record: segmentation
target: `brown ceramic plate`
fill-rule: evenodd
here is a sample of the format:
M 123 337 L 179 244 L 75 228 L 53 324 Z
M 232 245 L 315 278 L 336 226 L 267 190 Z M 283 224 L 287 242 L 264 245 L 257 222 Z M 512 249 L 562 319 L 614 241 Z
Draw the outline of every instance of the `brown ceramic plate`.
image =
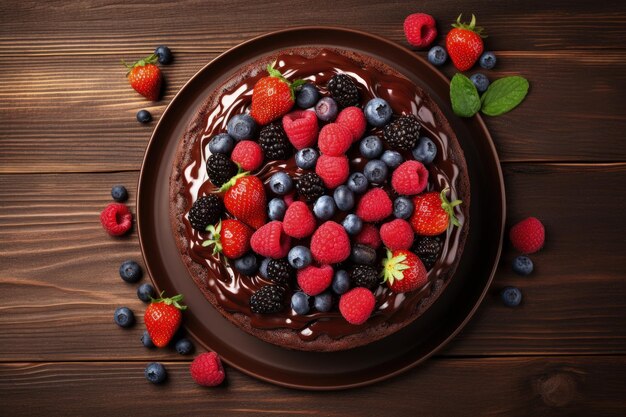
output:
M 505 218 L 505 201 L 503 179 L 496 151 L 488 131 L 479 115 L 469 119 L 460 119 L 452 114 L 448 99 L 449 82 L 440 72 L 410 50 L 382 38 L 358 31 L 326 27 L 302 27 L 275 32 L 252 39 L 220 55 L 194 75 L 174 98 L 161 117 L 147 147 L 139 180 L 137 203 L 137 219 L 140 242 L 145 263 L 155 286 L 169 294 L 182 293 L 189 308 L 184 314 L 185 327 L 203 347 L 217 352 L 230 365 L 250 375 L 269 382 L 294 388 L 324 390 L 339 389 L 360 386 L 388 378 L 413 367 L 426 359 L 453 338 L 468 321 L 483 298 L 491 282 L 499 259 Z M 470 231 L 458 269 L 447 288 L 431 307 L 411 325 L 380 341 L 352 350 L 327 353 L 292 351 L 262 341 L 239 329 L 224 318 L 204 297 L 193 281 L 179 256 L 170 226 L 168 197 L 169 177 L 177 144 L 190 120 L 211 91 L 236 67 L 277 50 L 306 45 L 325 46 L 355 50 L 372 56 L 389 64 L 432 95 L 446 115 L 457 135 L 465 154 L 471 184 Z

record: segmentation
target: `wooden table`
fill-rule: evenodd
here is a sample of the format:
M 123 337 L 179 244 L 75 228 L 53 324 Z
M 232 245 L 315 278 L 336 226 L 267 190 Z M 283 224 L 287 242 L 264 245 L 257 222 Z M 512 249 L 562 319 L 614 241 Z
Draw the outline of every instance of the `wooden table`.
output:
M 0 13 L 0 416 L 239 415 L 428 415 L 534 415 L 626 415 L 626 196 L 626 48 L 626 7 L 618 0 L 600 2 L 527 0 L 523 2 L 477 1 L 398 2 L 328 1 L 282 6 L 273 1 L 262 7 L 252 1 L 206 2 L 190 1 L 78 2 L 2 1 Z M 443 33 L 460 12 L 476 14 L 489 33 L 487 48 L 497 52 L 498 68 L 487 72 L 491 78 L 520 73 L 531 81 L 531 92 L 521 107 L 506 115 L 486 120 L 497 146 L 505 175 L 509 224 L 531 214 L 543 219 L 547 229 L 546 249 L 533 256 L 537 271 L 529 278 L 516 277 L 509 266 L 515 252 L 506 245 L 493 288 L 471 323 L 451 344 L 424 365 L 391 380 L 361 389 L 325 393 L 288 390 L 257 381 L 229 367 L 226 385 L 214 390 L 195 386 L 188 373 L 189 359 L 167 349 L 147 351 L 139 341 L 144 324 L 126 331 L 112 324 L 114 308 L 126 304 L 141 316 L 145 306 L 135 297 L 135 286 L 123 283 L 116 272 L 122 260 L 141 258 L 136 231 L 122 239 L 107 238 L 99 223 L 99 212 L 110 200 L 110 187 L 120 182 L 130 188 L 130 205 L 134 207 L 139 167 L 154 124 L 143 126 L 134 120 L 137 109 L 148 108 L 157 120 L 167 104 L 187 79 L 218 54 L 255 35 L 290 26 L 313 24 L 337 25 L 365 30 L 405 44 L 401 25 L 406 14 L 424 10 L 435 16 Z M 151 105 L 129 88 L 119 59 L 132 60 L 149 54 L 157 44 L 169 44 L 175 55 L 175 64 L 162 68 L 167 81 L 164 99 Z M 164 362 L 171 378 L 165 386 L 152 386 L 142 377 L 145 364 L 155 360 Z M 497 295 L 504 285 L 519 285 L 525 297 L 521 308 L 504 308 Z M 443 69 L 449 77 L 455 72 L 449 64 Z

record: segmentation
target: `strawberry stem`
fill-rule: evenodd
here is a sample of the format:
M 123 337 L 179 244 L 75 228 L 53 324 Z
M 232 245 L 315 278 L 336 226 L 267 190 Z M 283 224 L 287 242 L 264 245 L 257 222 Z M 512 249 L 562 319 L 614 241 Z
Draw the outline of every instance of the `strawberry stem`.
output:
M 295 101 L 295 90 L 300 86 L 306 83 L 306 81 L 301 79 L 294 80 L 293 82 L 288 81 L 282 74 L 278 69 L 274 68 L 276 61 L 272 62 L 274 63 L 268 64 L 266 69 L 270 76 L 278 78 L 284 82 L 289 86 L 291 94 L 291 98 Z
M 440 198 L 442 202 L 441 206 L 444 211 L 448 214 L 450 218 L 450 222 L 455 226 L 460 227 L 461 225 L 459 221 L 456 217 L 454 211 L 454 207 L 459 206 L 463 202 L 460 200 L 456 200 L 449 202 L 446 196 L 447 192 L 450 190 L 448 186 L 442 190 L 440 194 Z
M 404 263 L 407 257 L 403 254 L 394 257 L 391 251 L 387 248 L 387 257 L 382 261 L 383 269 L 380 274 L 383 276 L 383 283 L 387 282 L 392 286 L 395 279 L 399 281 L 403 279 L 405 274 L 402 272 L 410 267 Z
M 163 303 L 167 305 L 172 305 L 178 309 L 181 310 L 186 310 L 187 308 L 188 307 L 179 303 L 183 301 L 184 297 L 181 293 L 175 296 L 168 298 L 164 298 L 163 296 L 164 292 L 163 290 L 160 294 L 158 299 L 155 299 L 151 297 L 151 302 L 154 303 Z
M 220 192 L 224 192 L 228 190 L 233 186 L 234 186 L 238 179 L 245 177 L 245 176 L 250 175 L 248 171 L 243 172 L 240 166 L 239 168 L 239 172 L 228 181 L 224 184 L 222 186 L 219 190 Z
M 156 64 L 158 60 L 158 56 L 155 54 L 151 54 L 151 55 L 145 58 L 141 59 L 137 61 L 131 65 L 127 64 L 123 59 L 121 61 L 124 66 L 128 69 L 127 76 L 133 68 L 147 65 L 148 64 Z
M 452 23 L 452 27 L 459 29 L 466 30 L 473 32 L 477 34 L 482 38 L 486 38 L 488 36 L 485 34 L 483 34 L 484 28 L 482 27 L 476 26 L 476 18 L 474 14 L 472 14 L 472 18 L 469 24 L 461 22 L 462 13 L 457 17 L 456 23 Z
M 220 236 L 222 222 L 220 220 L 217 226 L 208 225 L 205 230 L 211 234 L 211 238 L 202 242 L 202 247 L 207 247 L 211 245 L 214 245 L 213 251 L 213 255 L 216 255 L 222 251 L 221 237 Z

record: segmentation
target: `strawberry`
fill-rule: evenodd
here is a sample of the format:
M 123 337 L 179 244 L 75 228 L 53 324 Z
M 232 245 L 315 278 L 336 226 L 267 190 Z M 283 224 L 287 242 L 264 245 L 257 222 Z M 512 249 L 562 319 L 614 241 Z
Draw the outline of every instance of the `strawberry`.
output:
M 387 250 L 387 256 L 383 261 L 383 280 L 393 292 L 401 293 L 415 290 L 427 283 L 427 272 L 422 262 L 418 256 L 408 250 L 399 250 L 393 251 Z
M 231 259 L 235 259 L 244 255 L 250 248 L 250 240 L 253 233 L 252 229 L 240 221 L 231 219 L 226 219 L 218 223 L 217 228 L 212 225 L 207 226 L 206 230 L 211 234 L 211 239 L 207 240 L 201 244 L 206 247 L 214 244 L 213 254 L 223 253 L 227 257 Z
M 446 48 L 451 59 L 456 68 L 461 71 L 469 70 L 475 63 L 482 54 L 484 47 L 482 39 L 487 36 L 482 34 L 483 28 L 476 26 L 476 19 L 473 14 L 470 24 L 461 23 L 461 15 L 459 15 L 455 24 L 451 25 L 454 27 L 448 34 L 446 38 Z
M 224 204 L 226 208 L 232 215 L 256 230 L 266 223 L 266 196 L 264 187 L 262 182 L 257 176 L 251 176 L 246 172 L 237 174 L 233 177 L 220 188 L 220 191 L 225 192 L 224 197 Z
M 132 88 L 143 96 L 152 101 L 157 101 L 160 95 L 162 82 L 162 75 L 160 70 L 155 64 L 159 58 L 154 54 L 146 58 L 139 60 L 132 65 L 128 65 L 123 60 L 122 62 L 129 70 L 127 74 L 128 79 Z
M 450 188 L 446 188 L 440 192 L 442 193 L 432 192 L 425 193 L 414 197 L 413 201 L 415 208 L 413 213 L 409 220 L 413 228 L 417 234 L 427 236 L 434 236 L 443 233 L 448 227 L 450 222 L 457 227 L 461 225 L 458 220 L 454 215 L 454 208 L 462 203 L 459 199 L 449 203 L 445 195 Z
M 179 328 L 182 321 L 182 315 L 181 310 L 185 310 L 187 307 L 179 304 L 183 299 L 183 295 L 179 294 L 170 298 L 162 298 L 163 294 L 161 292 L 161 298 L 152 300 L 151 304 L 147 308 L 144 315 L 144 321 L 151 339 L 156 347 L 165 347 Z
M 277 119 L 287 113 L 293 106 L 295 102 L 295 89 L 306 82 L 303 80 L 297 80 L 290 83 L 278 70 L 274 68 L 275 63 L 267 65 L 267 71 L 269 75 L 258 80 L 254 86 L 253 90 L 250 114 L 259 125 L 265 125 L 272 121 Z

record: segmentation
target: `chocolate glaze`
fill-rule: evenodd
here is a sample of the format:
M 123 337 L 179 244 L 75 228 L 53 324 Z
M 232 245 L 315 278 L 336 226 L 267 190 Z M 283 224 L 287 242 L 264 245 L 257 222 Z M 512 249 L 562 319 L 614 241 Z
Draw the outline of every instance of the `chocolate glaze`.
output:
M 187 253 L 191 259 L 210 270 L 204 284 L 225 311 L 249 317 L 251 326 L 258 329 L 294 329 L 303 341 L 313 340 L 324 334 L 334 339 L 359 333 L 376 325 L 409 322 L 419 313 L 417 307 L 423 299 L 432 295 L 452 274 L 462 250 L 462 228 L 450 227 L 445 234 L 445 241 L 440 257 L 428 274 L 428 282 L 419 290 L 398 295 L 381 285 L 375 293 L 377 302 L 373 316 L 362 326 L 348 324 L 336 309 L 327 313 L 314 312 L 303 316 L 297 315 L 288 308 L 282 313 L 270 315 L 251 314 L 249 307 L 249 298 L 260 287 L 272 283 L 259 276 L 251 277 L 243 276 L 229 266 L 226 260 L 212 255 L 212 249 L 200 246 L 207 236 L 192 229 L 185 215 L 183 221 L 188 241 Z M 456 190 L 460 183 L 468 184 L 459 177 L 463 174 L 450 149 L 450 138 L 441 125 L 435 103 L 415 85 L 400 75 L 384 72 L 377 68 L 358 63 L 332 50 L 322 49 L 317 56 L 307 57 L 292 53 L 278 54 L 276 67 L 290 80 L 302 78 L 315 83 L 324 95 L 328 95 L 323 86 L 337 72 L 347 73 L 358 83 L 362 105 L 375 96 L 383 98 L 392 106 L 395 114 L 415 114 L 422 124 L 422 134 L 429 136 L 437 144 L 438 152 L 436 160 L 429 166 L 429 190 L 440 190 L 447 186 L 451 188 L 451 198 L 469 195 L 469 190 Z M 253 86 L 266 73 L 260 70 L 221 93 L 219 104 L 207 110 L 203 120 L 204 131 L 191 150 L 190 162 L 183 170 L 183 195 L 187 211 L 198 197 L 217 191 L 207 178 L 205 162 L 209 154 L 208 143 L 213 135 L 225 131 L 227 122 L 232 115 L 247 111 L 250 104 Z M 296 167 L 293 157 L 285 161 L 271 161 L 254 173 L 266 183 L 275 171 L 285 171 L 296 177 L 305 172 Z M 348 151 L 352 171 L 361 170 L 367 161 L 360 157 L 357 144 Z M 468 206 L 464 204 L 456 214 L 462 225 L 467 223 Z M 385 189 L 394 197 L 392 189 L 385 184 Z M 382 135 L 379 130 L 368 130 L 372 133 Z M 339 214 L 335 220 L 340 221 L 344 214 Z M 404 155 L 410 159 L 410 152 Z

